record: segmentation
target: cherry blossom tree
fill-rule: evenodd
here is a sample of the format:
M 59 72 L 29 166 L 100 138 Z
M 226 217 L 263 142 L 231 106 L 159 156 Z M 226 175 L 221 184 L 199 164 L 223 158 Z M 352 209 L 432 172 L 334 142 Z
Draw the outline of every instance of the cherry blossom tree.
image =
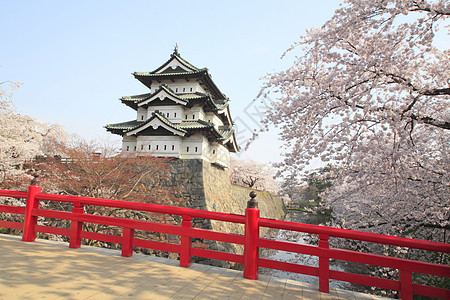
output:
M 161 158 L 145 155 L 122 153 L 113 145 L 93 141 L 88 142 L 80 138 L 74 138 L 67 143 L 58 145 L 58 151 L 59 155 L 43 157 L 34 160 L 32 167 L 40 174 L 41 186 L 48 193 L 59 193 L 71 195 L 166 205 L 184 206 L 186 201 L 179 196 L 182 192 L 180 187 L 164 185 L 164 181 L 170 181 L 170 167 L 168 158 Z M 173 224 L 181 221 L 177 217 L 160 214 L 94 206 L 85 206 L 86 213 L 91 214 L 141 220 L 154 221 Z M 120 235 L 122 229 L 104 225 L 91 223 L 84 223 L 84 230 L 91 232 Z M 165 234 L 136 231 L 136 236 L 141 237 L 176 242 L 177 238 L 172 238 Z M 70 211 L 73 206 L 60 203 L 49 202 L 53 209 Z M 60 220 L 46 219 L 47 225 L 62 227 L 70 225 Z M 88 241 L 87 244 L 111 247 L 117 247 L 117 245 L 94 241 Z
M 265 124 L 279 126 L 287 153 L 280 169 L 289 177 L 296 177 L 304 171 L 312 159 L 320 159 L 324 162 L 333 164 L 333 187 L 325 197 L 334 212 L 334 226 L 448 242 L 450 225 L 449 140 L 450 118 L 449 104 L 450 86 L 450 51 L 436 46 L 436 31 L 449 20 L 450 10 L 448 1 L 440 0 L 433 1 L 423 0 L 404 1 L 400 0 L 347 0 L 335 13 L 333 17 L 320 28 L 311 29 L 285 53 L 299 53 L 293 66 L 284 71 L 268 75 L 263 92 L 276 92 L 279 96 L 267 112 Z
M 64 140 L 65 134 L 60 126 L 41 123 L 28 116 L 21 115 L 17 113 L 12 99 L 14 91 L 20 86 L 20 83 L 2 82 L 0 85 L 0 185 L 4 188 L 16 188 L 23 184 L 29 184 L 30 178 L 23 167 L 25 162 L 29 161 L 36 156 L 44 154 L 52 150 L 50 146 L 55 140 L 58 141 Z
M 276 170 L 270 165 L 256 162 L 251 160 L 240 160 L 231 158 L 230 163 L 230 176 L 232 183 L 237 184 L 243 185 L 248 187 L 257 189 L 275 194 L 279 193 L 279 185 L 274 178 L 276 174 Z
M 80 196 L 121 200 L 127 200 L 139 202 L 148 202 L 160 204 L 167 204 L 168 199 L 173 197 L 168 188 L 150 189 L 154 186 L 159 187 L 160 181 L 170 179 L 169 159 L 150 156 L 142 156 L 134 154 L 121 153 L 119 149 L 113 145 L 96 141 L 87 141 L 81 138 L 74 138 L 63 144 L 57 144 L 58 156 L 49 156 L 34 160 L 32 165 L 39 173 L 44 188 L 48 191 Z

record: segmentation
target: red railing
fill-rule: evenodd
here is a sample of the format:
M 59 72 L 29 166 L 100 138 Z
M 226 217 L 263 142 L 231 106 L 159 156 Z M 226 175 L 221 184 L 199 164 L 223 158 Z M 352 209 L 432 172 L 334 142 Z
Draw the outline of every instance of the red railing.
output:
M 26 207 L 0 205 L 0 212 L 24 215 L 23 223 L 0 220 L 0 227 L 4 227 L 23 230 L 22 240 L 30 242 L 35 240 L 37 232 L 55 234 L 69 237 L 69 248 L 80 248 L 82 238 L 120 244 L 122 248 L 122 256 L 128 257 L 132 256 L 134 246 L 172 252 L 180 254 L 180 266 L 189 267 L 191 263 L 191 256 L 201 257 L 244 264 L 244 278 L 257 279 L 259 267 L 281 270 L 315 276 L 319 276 L 319 288 L 321 292 L 329 292 L 329 280 L 333 279 L 380 288 L 400 291 L 401 299 L 412 299 L 413 294 L 450 299 L 450 290 L 442 288 L 416 284 L 412 283 L 412 272 L 446 277 L 450 277 L 450 266 L 340 249 L 329 248 L 329 237 L 334 237 L 430 251 L 442 253 L 450 253 L 450 245 L 441 243 L 319 226 L 260 218 L 253 191 L 245 215 L 236 215 L 185 208 L 103 199 L 41 193 L 41 186 L 29 185 L 28 192 L 0 190 L 0 196 L 19 198 L 26 198 Z M 182 216 L 182 226 L 88 214 L 84 212 L 84 205 L 116 208 Z M 333 259 L 391 268 L 400 270 L 399 281 L 333 270 L 329 268 L 329 259 Z M 259 237 L 259 227 L 289 230 L 319 235 L 319 246 L 299 244 L 283 241 L 277 241 Z M 319 267 L 308 266 L 259 258 L 259 248 L 266 248 L 316 256 L 319 257 Z M 197 218 L 245 224 L 245 235 L 226 233 L 192 227 L 192 218 Z M 196 238 L 244 245 L 244 255 L 235 254 L 192 247 L 192 238 Z M 135 238 L 134 233 L 135 229 L 181 236 L 181 244 L 172 244 Z M 91 223 L 122 227 L 123 231 L 122 236 L 118 236 L 82 231 L 82 223 Z M 73 203 L 72 212 L 50 210 L 39 208 L 40 200 Z M 43 217 L 67 220 L 71 221 L 70 229 L 38 225 L 37 217 Z

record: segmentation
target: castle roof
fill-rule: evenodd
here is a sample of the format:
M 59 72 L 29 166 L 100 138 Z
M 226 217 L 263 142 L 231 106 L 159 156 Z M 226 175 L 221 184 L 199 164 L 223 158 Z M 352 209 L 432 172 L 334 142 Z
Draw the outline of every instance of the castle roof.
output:
M 179 53 L 177 48 L 175 48 L 169 59 L 162 65 L 150 73 L 156 74 L 159 73 L 176 73 L 176 71 L 182 70 L 186 71 L 186 69 L 192 71 L 199 71 L 200 69 L 191 64 L 181 57 Z
M 227 98 L 219 89 L 213 81 L 211 76 L 206 68 L 199 69 L 188 62 L 180 56 L 176 48 L 168 61 L 152 72 L 136 72 L 132 73 L 140 82 L 150 88 L 151 84 L 155 81 L 162 83 L 163 80 L 174 80 L 178 79 L 193 80 L 193 79 L 198 80 L 203 87 L 212 95 L 214 99 L 225 99 Z
M 154 105 L 181 105 L 191 107 L 195 104 L 201 104 L 204 108 L 205 111 L 221 112 L 229 107 L 229 99 L 213 99 L 210 94 L 198 92 L 192 93 L 175 93 L 169 86 L 162 84 L 156 92 L 130 96 L 125 96 L 120 98 L 121 102 L 136 110 L 140 107 L 146 107 Z M 224 120 L 226 123 L 226 118 Z
M 159 112 L 155 112 L 152 117 L 145 121 L 138 121 L 134 120 L 120 123 L 106 125 L 105 128 L 112 133 L 117 134 L 122 136 L 129 135 L 143 134 L 144 130 L 146 135 L 160 135 L 162 130 L 180 136 L 191 135 L 197 132 L 205 133 L 208 139 L 226 144 L 230 151 L 237 153 L 238 149 L 233 139 L 234 135 L 234 131 L 233 127 L 229 125 L 225 126 L 216 126 L 212 123 L 201 120 L 195 120 L 183 121 L 177 124 L 171 122 Z

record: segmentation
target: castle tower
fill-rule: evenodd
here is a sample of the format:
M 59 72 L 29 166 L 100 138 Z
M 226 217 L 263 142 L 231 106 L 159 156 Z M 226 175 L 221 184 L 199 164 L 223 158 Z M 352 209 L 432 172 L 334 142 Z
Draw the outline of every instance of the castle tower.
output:
M 133 76 L 149 89 L 148 93 L 140 95 L 121 97 L 120 101 L 136 111 L 137 116 L 135 120 L 113 124 L 109 124 L 105 127 L 109 132 L 123 136 L 122 152 L 136 152 L 163 157 L 174 157 L 182 159 L 200 159 L 223 168 L 229 168 L 229 153 L 239 151 L 236 140 L 229 107 L 229 100 L 219 89 L 213 81 L 207 68 L 199 69 L 182 58 L 176 46 L 168 61 L 152 72 L 134 72 Z

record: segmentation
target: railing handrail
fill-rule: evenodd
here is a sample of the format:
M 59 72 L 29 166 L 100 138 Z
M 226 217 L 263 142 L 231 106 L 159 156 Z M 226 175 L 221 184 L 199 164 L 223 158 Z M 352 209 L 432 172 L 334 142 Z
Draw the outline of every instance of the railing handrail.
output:
M 324 226 L 275 220 L 271 219 L 261 218 L 259 222 L 260 226 L 269 228 L 295 231 L 313 234 L 325 234 L 334 237 L 350 239 L 394 246 L 405 247 L 438 252 L 450 253 L 450 244 L 415 239 L 403 237 L 391 236 L 367 232 L 344 229 Z
M 329 279 L 335 279 L 392 289 L 400 290 L 403 299 L 412 299 L 412 292 L 427 295 L 450 297 L 450 290 L 414 284 L 412 282 L 412 272 L 450 277 L 450 267 L 439 264 L 429 263 L 413 260 L 340 249 L 329 248 L 329 237 L 335 237 L 445 253 L 450 253 L 450 245 L 448 244 L 330 227 L 260 218 L 257 203 L 253 198 L 257 195 L 251 193 L 252 200 L 248 204 L 245 215 L 215 212 L 189 208 L 108 199 L 40 193 L 40 186 L 30 185 L 28 192 L 4 190 L 0 189 L 0 196 L 28 199 L 26 207 L 0 205 L 0 212 L 5 212 L 24 215 L 23 234 L 23 241 L 34 241 L 37 230 L 45 232 L 70 236 L 70 248 L 80 247 L 81 238 L 96 238 L 115 243 L 122 243 L 122 256 L 132 256 L 133 245 L 155 249 L 180 253 L 180 266 L 189 267 L 191 255 L 231 261 L 244 264 L 244 278 L 257 279 L 259 266 L 319 276 L 319 284 L 321 292 L 328 292 Z M 182 226 L 119 218 L 84 214 L 84 205 L 91 205 L 182 216 Z M 400 281 L 329 270 L 329 259 L 334 259 L 400 269 Z M 258 258 L 258 247 L 260 247 L 319 256 L 319 268 Z M 276 241 L 259 237 L 259 227 L 289 230 L 319 235 L 319 246 L 304 245 L 283 241 Z M 192 217 L 198 218 L 245 224 L 245 235 L 239 235 L 195 228 L 192 227 Z M 191 247 L 191 241 L 193 237 L 244 245 L 244 255 L 233 254 Z M 134 229 L 159 232 L 181 236 L 181 245 L 176 245 L 134 238 Z M 123 237 L 82 231 L 82 222 L 88 222 L 123 227 Z M 70 229 L 52 227 L 37 225 L 37 216 L 69 220 L 71 221 Z M 39 208 L 39 201 L 49 201 L 73 203 L 72 212 L 52 210 Z M 18 222 L 0 221 L 0 226 L 19 229 Z
M 450 253 L 450 244 L 415 239 L 403 237 L 391 236 L 361 231 L 351 230 L 318 225 L 307 224 L 263 218 L 259 218 L 259 225 L 264 227 L 302 232 L 313 234 L 326 234 L 333 237 L 344 238 L 375 243 L 395 246 L 406 247 L 430 251 Z M 93 205 L 110 207 L 159 213 L 177 215 L 189 215 L 193 217 L 217 220 L 245 224 L 245 216 L 236 214 L 215 212 L 189 208 L 178 207 L 128 201 L 87 197 L 69 195 L 65 195 L 38 193 L 35 197 L 40 200 L 74 203 L 79 203 L 87 205 Z M 5 196 L 25 198 L 28 193 L 21 191 L 0 190 L 0 196 Z
M 41 193 L 36 193 L 36 199 L 46 201 L 50 201 L 72 203 L 78 203 L 88 205 L 92 205 L 109 207 L 144 211 L 183 216 L 181 215 L 188 215 L 192 217 L 209 219 L 244 224 L 245 222 L 245 216 L 236 214 L 215 212 L 196 209 L 162 205 L 119 200 L 107 199 L 88 197 L 69 195 L 65 195 Z M 20 198 L 26 198 L 28 192 L 18 191 L 13 191 L 0 189 L 0 196 Z
M 26 198 L 28 194 L 28 193 L 24 191 L 6 190 L 0 189 L 0 196 L 8 197 L 21 198 Z
M 193 217 L 217 220 L 238 223 L 245 223 L 245 216 L 242 215 L 207 211 L 203 210 L 189 208 L 170 206 L 156 204 L 144 203 L 129 201 L 107 199 L 97 198 L 66 195 L 49 194 L 43 193 L 39 193 L 35 195 L 38 200 L 74 203 L 78 203 L 88 205 L 92 205 L 109 207 L 136 210 L 166 214 L 179 215 L 179 216 L 188 215 Z

